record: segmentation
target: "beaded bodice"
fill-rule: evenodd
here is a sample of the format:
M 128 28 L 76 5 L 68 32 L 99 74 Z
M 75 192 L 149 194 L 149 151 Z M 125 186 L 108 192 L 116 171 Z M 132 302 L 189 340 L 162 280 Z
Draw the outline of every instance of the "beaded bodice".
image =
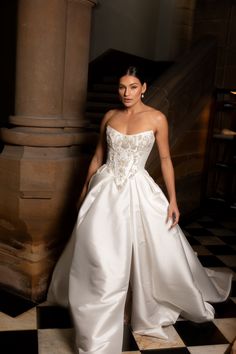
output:
M 118 188 L 122 187 L 130 177 L 134 176 L 138 171 L 145 168 L 145 164 L 152 148 L 155 138 L 152 130 L 146 131 L 139 133 L 130 135 L 126 135 L 119 132 L 113 128 L 108 125 L 107 128 L 107 138 L 108 152 L 106 164 L 109 172 L 113 174 L 115 178 L 115 182 Z

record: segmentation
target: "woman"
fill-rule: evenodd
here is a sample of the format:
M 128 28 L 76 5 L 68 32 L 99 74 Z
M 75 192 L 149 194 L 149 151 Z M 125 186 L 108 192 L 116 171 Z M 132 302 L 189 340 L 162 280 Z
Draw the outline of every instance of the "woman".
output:
M 167 339 L 163 327 L 174 323 L 180 315 L 190 320 L 198 322 L 208 321 L 214 319 L 214 308 L 206 301 L 213 302 L 224 301 L 228 296 L 230 289 L 231 275 L 204 269 L 201 265 L 177 224 L 179 220 L 179 212 L 176 199 L 173 168 L 169 152 L 167 119 L 162 113 L 144 104 L 141 99 L 146 90 L 146 84 L 142 82 L 135 67 L 129 67 L 121 77 L 119 83 L 119 95 L 123 105 L 123 109 L 109 111 L 102 121 L 99 141 L 88 171 L 88 175 L 79 202 L 81 206 L 77 221 L 71 238 L 55 269 L 49 291 L 48 300 L 65 306 L 69 303 L 76 331 L 76 346 L 78 354 L 120 354 L 122 346 L 124 309 L 128 286 L 130 281 L 133 296 L 131 325 L 135 332 Z M 162 172 L 167 189 L 169 202 L 144 168 L 147 159 L 155 142 L 160 155 Z

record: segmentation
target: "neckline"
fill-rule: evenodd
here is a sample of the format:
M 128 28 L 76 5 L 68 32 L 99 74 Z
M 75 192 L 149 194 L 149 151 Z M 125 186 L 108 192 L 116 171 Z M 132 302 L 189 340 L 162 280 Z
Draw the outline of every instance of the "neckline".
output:
M 107 128 L 109 128 L 119 134 L 125 136 L 130 137 L 139 135 L 147 133 L 152 133 L 152 134 L 154 138 L 154 133 L 152 129 L 144 131 L 139 132 L 137 133 L 131 134 L 127 134 L 119 132 L 118 130 L 112 127 L 108 124 L 107 123 Z

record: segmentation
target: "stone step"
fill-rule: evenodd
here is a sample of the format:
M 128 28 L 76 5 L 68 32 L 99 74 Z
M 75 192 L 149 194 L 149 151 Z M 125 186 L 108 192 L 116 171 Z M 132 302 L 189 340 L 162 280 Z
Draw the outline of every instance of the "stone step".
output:
M 99 133 L 100 127 L 100 122 L 94 122 L 96 123 L 92 122 L 91 121 L 90 128 L 90 129 L 92 132 Z
M 90 128 L 98 132 L 100 125 L 102 119 L 105 113 L 111 109 L 119 108 L 120 103 L 118 95 L 118 86 L 114 77 L 104 76 L 102 83 L 94 83 L 89 89 L 87 97 L 86 114 L 86 119 L 90 121 Z
M 117 95 L 118 89 L 118 85 L 111 84 L 107 83 L 94 83 L 89 90 L 90 91 L 100 92 L 107 93 L 116 93 Z
M 95 92 L 89 91 L 87 95 L 87 99 L 88 101 L 99 102 L 108 102 L 114 103 L 119 102 L 118 94 L 116 93 L 97 92 Z
M 118 86 L 118 80 L 115 76 L 111 75 L 105 75 L 104 77 L 103 75 L 102 81 L 107 84 L 112 84 L 114 87 L 114 84 L 117 88 Z
M 104 112 L 104 113 L 111 109 L 115 109 L 119 107 L 119 103 L 115 103 L 99 102 L 87 101 L 86 112 Z
M 99 112 L 90 112 L 86 111 L 85 114 L 85 115 L 88 121 L 89 119 L 89 121 L 94 120 L 94 121 L 101 120 L 103 118 L 104 114 L 105 113 Z

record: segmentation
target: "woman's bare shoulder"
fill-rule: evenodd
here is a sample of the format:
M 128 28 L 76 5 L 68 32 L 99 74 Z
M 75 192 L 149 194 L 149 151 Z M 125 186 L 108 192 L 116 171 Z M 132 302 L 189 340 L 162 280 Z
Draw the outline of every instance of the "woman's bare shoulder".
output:
M 101 128 L 105 127 L 110 119 L 115 115 L 117 110 L 116 109 L 112 109 L 112 110 L 107 111 L 103 117 L 102 121 L 101 122 Z
M 119 114 L 120 114 L 121 110 L 119 109 L 111 109 L 113 110 L 109 110 L 108 113 L 107 111 L 103 118 L 103 121 L 107 122 L 106 123 L 112 118 Z
M 147 110 L 147 114 L 151 115 L 149 116 L 156 120 L 165 120 L 166 118 L 166 116 L 160 111 L 154 108 L 150 107 L 148 111 Z
M 150 107 L 150 108 L 147 112 L 147 116 L 148 118 L 154 127 L 155 126 L 157 130 L 159 127 L 167 124 L 167 119 L 165 115 L 160 111 L 154 108 Z

